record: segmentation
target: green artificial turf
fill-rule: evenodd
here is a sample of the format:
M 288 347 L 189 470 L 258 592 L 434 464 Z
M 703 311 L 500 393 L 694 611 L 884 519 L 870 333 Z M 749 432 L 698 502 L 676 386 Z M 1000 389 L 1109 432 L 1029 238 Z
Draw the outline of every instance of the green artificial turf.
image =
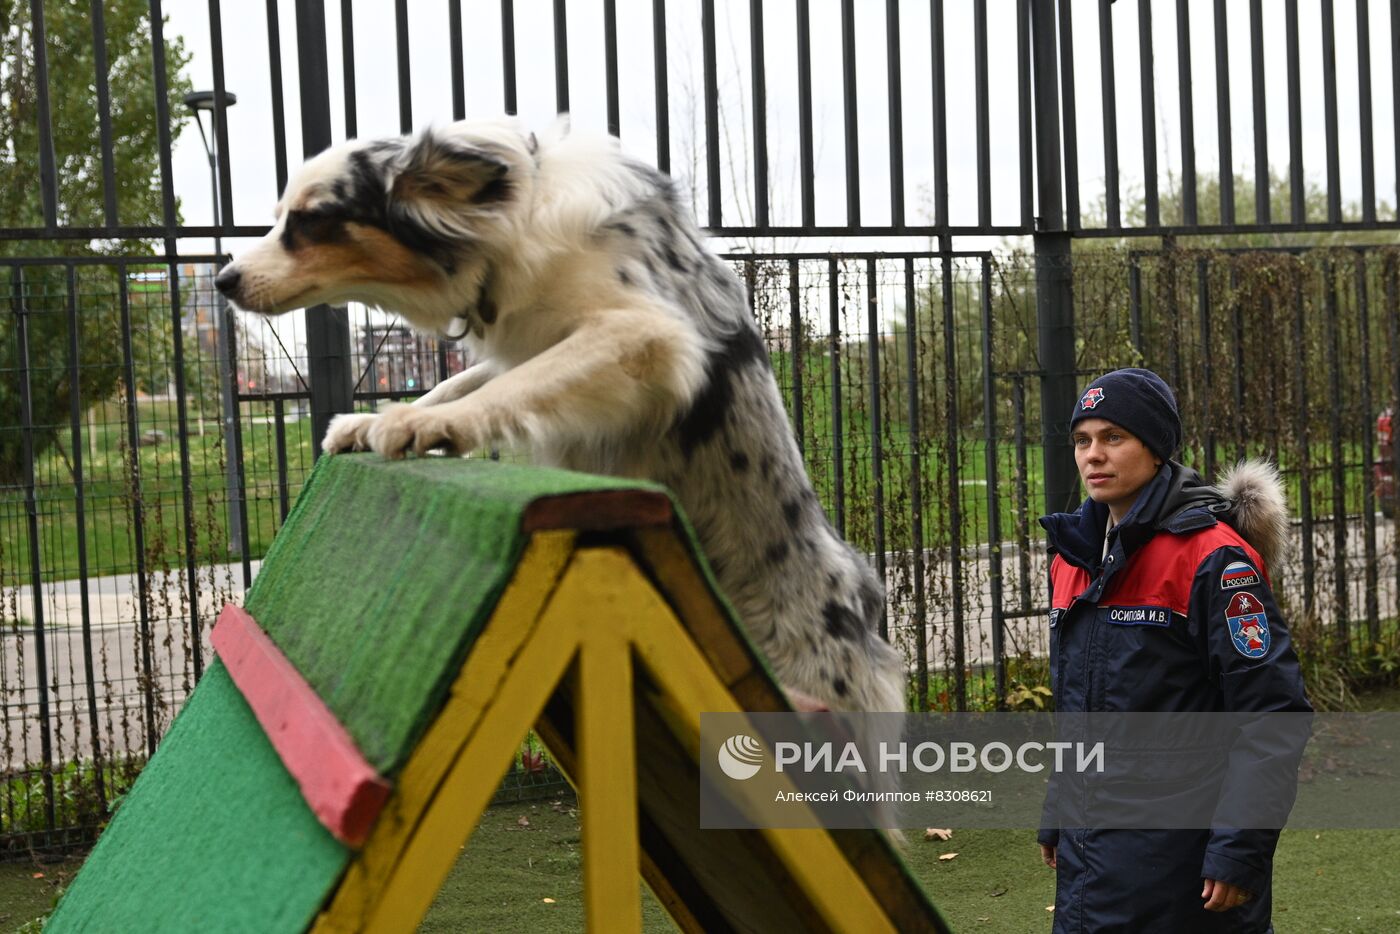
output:
M 301 931 L 312 920 L 351 856 L 317 821 L 222 664 L 216 661 L 207 671 L 160 747 L 128 794 L 48 923 L 47 931 L 185 932 L 202 930 Z
M 509 579 L 527 538 L 520 531 L 521 516 L 532 502 L 543 497 L 598 490 L 661 489 L 648 484 L 457 458 L 421 458 L 390 462 L 374 454 L 323 457 L 270 551 L 244 605 L 347 729 L 369 762 L 383 774 L 395 775 L 442 701 L 468 650 Z
M 490 809 L 467 844 L 419 930 L 426 932 L 530 932 L 534 934 L 560 934 L 582 930 L 581 844 L 576 800 L 569 794 L 541 802 L 504 805 Z M 1284 831 L 1276 858 L 1274 927 L 1281 934 L 1373 934 L 1400 930 L 1400 893 L 1385 880 L 1389 871 L 1400 864 L 1400 830 L 1350 831 Z M 997 934 L 1048 934 L 1053 916 L 1054 872 L 1041 864 L 1033 830 L 954 830 L 950 840 L 924 840 L 921 831 L 910 831 L 905 859 L 954 932 L 985 931 Z M 675 930 L 659 904 L 646 890 L 642 891 L 644 926 L 647 931 Z

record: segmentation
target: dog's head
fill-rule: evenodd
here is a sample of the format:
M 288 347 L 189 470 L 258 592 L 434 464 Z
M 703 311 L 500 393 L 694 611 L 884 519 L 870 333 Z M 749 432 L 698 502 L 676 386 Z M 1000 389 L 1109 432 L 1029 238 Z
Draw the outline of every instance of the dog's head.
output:
M 499 228 L 528 195 L 534 168 L 535 139 L 509 122 L 486 124 L 458 124 L 408 137 L 345 143 L 311 158 L 290 181 L 275 210 L 276 224 L 262 240 L 221 270 L 215 285 L 239 308 L 274 315 L 317 304 L 358 301 L 401 313 L 421 328 L 443 330 L 480 285 L 490 244 L 500 242 Z

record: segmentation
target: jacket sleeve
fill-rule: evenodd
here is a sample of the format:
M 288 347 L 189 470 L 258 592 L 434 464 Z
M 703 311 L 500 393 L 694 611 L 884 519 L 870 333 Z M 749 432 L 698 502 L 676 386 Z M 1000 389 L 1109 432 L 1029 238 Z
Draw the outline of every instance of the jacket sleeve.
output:
M 1207 656 L 1211 680 L 1219 689 L 1219 711 L 1231 713 L 1309 713 L 1313 710 L 1305 694 L 1300 666 L 1284 620 L 1259 563 L 1242 548 L 1227 546 L 1216 549 L 1199 565 L 1192 588 L 1191 613 Z M 1219 801 L 1247 800 L 1236 796 L 1265 795 L 1286 814 L 1296 795 L 1296 775 L 1307 732 L 1243 729 L 1232 745 Z M 1202 877 L 1233 883 L 1258 894 L 1268 888 L 1279 830 L 1214 827 L 1205 852 Z

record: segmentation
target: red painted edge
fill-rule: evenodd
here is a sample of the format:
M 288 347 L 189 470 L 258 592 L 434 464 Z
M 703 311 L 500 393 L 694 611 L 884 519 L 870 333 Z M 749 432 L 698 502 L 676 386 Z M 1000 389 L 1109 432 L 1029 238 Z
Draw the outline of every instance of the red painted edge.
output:
M 389 796 L 391 785 L 365 760 L 348 732 L 306 681 L 246 610 L 226 603 L 210 635 L 213 646 L 318 820 L 340 841 L 354 847 L 362 845 Z

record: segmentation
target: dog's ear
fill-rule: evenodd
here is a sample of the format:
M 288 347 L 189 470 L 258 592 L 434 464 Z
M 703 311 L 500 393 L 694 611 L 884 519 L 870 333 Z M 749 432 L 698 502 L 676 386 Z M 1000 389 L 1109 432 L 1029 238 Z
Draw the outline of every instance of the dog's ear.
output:
M 509 165 L 503 158 L 479 148 L 444 139 L 431 131 L 426 131 L 410 144 L 399 158 L 388 190 L 390 223 L 396 219 L 447 227 L 458 226 L 450 219 L 508 198 L 510 192 Z

